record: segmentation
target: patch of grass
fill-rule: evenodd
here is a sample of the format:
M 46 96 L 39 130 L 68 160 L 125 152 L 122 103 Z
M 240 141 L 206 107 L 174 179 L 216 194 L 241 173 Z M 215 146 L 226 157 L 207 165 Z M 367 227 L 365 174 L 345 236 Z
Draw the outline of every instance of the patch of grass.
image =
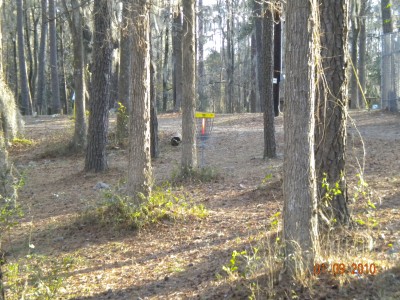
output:
M 214 182 L 223 178 L 218 171 L 214 168 L 210 167 L 202 167 L 204 168 L 186 169 L 188 170 L 177 169 L 173 170 L 171 177 L 171 181 L 175 184 L 190 182 L 195 183 L 199 183 Z
M 7 264 L 4 269 L 6 285 L 5 284 L 6 299 L 52 299 L 59 298 L 62 289 L 65 284 L 65 273 L 73 268 L 75 261 L 74 257 L 67 256 L 60 258 L 55 258 L 34 254 L 30 254 L 25 257 L 20 259 L 16 262 Z
M 27 146 L 25 147 L 34 145 L 34 141 L 28 139 L 22 138 L 14 138 L 11 142 L 13 146 L 19 147 L 20 145 L 20 147 Z
M 98 224 L 107 226 L 139 229 L 145 226 L 159 222 L 163 220 L 168 220 L 173 221 L 191 218 L 204 219 L 208 214 L 206 208 L 201 204 L 196 204 L 184 194 L 177 194 L 172 191 L 170 184 L 164 184 L 163 186 L 157 187 L 153 190 L 151 195 L 148 199 L 142 198 L 138 201 L 129 196 L 119 194 L 114 191 L 109 191 L 105 193 L 105 199 L 99 206 L 85 212 L 82 217 L 84 222 L 88 222 L 92 224 Z

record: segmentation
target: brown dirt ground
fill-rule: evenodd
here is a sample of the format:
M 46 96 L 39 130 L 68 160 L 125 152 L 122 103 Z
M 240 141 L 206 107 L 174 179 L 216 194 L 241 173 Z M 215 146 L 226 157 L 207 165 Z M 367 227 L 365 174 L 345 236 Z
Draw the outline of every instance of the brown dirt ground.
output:
M 78 261 L 71 270 L 63 275 L 65 284 L 60 291 L 59 299 L 247 299 L 251 280 L 228 278 L 221 267 L 228 264 L 232 251 L 248 249 L 267 234 L 270 227 L 270 217 L 282 209 L 283 120 L 281 116 L 276 119 L 277 159 L 263 161 L 263 123 L 261 114 L 241 114 L 237 115 L 217 115 L 212 136 L 205 154 L 207 165 L 218 170 L 222 176 L 217 180 L 207 183 L 191 183 L 179 188 L 189 192 L 195 202 L 204 204 L 210 213 L 206 219 L 165 222 L 136 231 L 118 230 L 80 224 L 75 217 L 102 200 L 102 193 L 93 189 L 97 182 L 101 181 L 116 187 L 127 171 L 126 150 L 110 147 L 108 156 L 110 169 L 103 174 L 83 173 L 84 155 L 62 156 L 50 156 L 51 150 L 65 143 L 71 135 L 73 123 L 67 116 L 26 118 L 26 138 L 35 141 L 33 146 L 14 146 L 9 154 L 20 171 L 25 173 L 27 183 L 20 192 L 20 201 L 26 214 L 20 225 L 13 229 L 4 245 L 8 252 L 7 261 L 12 262 L 28 253 L 28 243 L 35 244 L 33 252 L 51 257 L 74 256 Z M 294 291 L 300 299 L 396 299 L 400 294 L 400 270 L 390 268 L 399 265 L 398 252 L 392 254 L 389 263 L 388 243 L 400 247 L 400 115 L 377 111 L 351 113 L 357 127 L 349 124 L 349 175 L 359 173 L 356 157 L 362 167 L 363 145 L 356 130 L 362 134 L 366 151 L 364 175 L 377 201 L 377 214 L 379 218 L 379 229 L 369 232 L 376 242 L 370 257 L 376 260 L 380 274 L 391 271 L 387 277 L 367 276 L 359 280 L 350 277 L 342 286 L 338 286 L 338 278 L 323 276 L 316 280 L 313 289 L 303 289 L 282 281 L 275 284 L 276 294 L 270 299 L 294 299 Z M 175 114 L 159 115 L 161 156 L 153 162 L 156 183 L 170 179 L 172 172 L 178 168 L 180 160 L 180 147 L 169 146 L 170 136 L 180 128 L 180 116 Z M 378 288 L 383 282 L 391 285 L 386 294 Z M 268 185 L 262 186 L 262 180 L 268 174 L 272 175 Z M 261 275 L 257 279 L 261 288 L 264 282 Z M 259 299 L 268 299 L 267 295 L 260 294 Z M 353 193 L 352 181 L 348 192 Z M 355 204 L 355 214 L 360 212 Z

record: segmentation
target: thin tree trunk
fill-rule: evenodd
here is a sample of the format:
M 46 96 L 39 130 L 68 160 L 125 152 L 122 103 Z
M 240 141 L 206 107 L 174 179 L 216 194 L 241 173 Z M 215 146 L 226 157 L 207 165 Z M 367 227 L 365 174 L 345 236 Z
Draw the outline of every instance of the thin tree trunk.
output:
M 65 68 L 64 63 L 64 42 L 63 25 L 60 21 L 59 23 L 58 30 L 60 36 L 59 41 L 59 49 L 58 54 L 59 58 L 58 63 L 60 87 L 60 101 L 63 107 L 64 113 L 67 114 L 69 113 L 69 108 L 66 90 Z
M 34 96 L 34 82 L 33 75 L 34 71 L 33 60 L 33 56 L 30 37 L 30 32 L 32 31 L 31 24 L 28 12 L 28 6 L 26 2 L 24 2 L 24 9 L 23 9 L 25 36 L 25 44 L 27 52 L 28 68 L 27 67 L 28 83 L 29 89 L 31 96 L 31 100 Z
M 359 47 L 359 58 L 358 67 L 360 86 L 361 89 L 359 93 L 359 103 L 361 108 L 365 108 L 366 104 L 366 99 L 364 99 L 364 95 L 366 92 L 366 25 L 367 3 L 368 0 L 361 0 L 360 17 L 360 24 Z
M 172 37 L 173 47 L 173 55 L 172 59 L 173 63 L 173 84 L 174 106 L 174 110 L 179 112 L 181 108 L 182 98 L 182 38 L 182 18 L 181 9 L 179 5 L 178 5 L 174 12 L 173 23 Z
M 163 71 L 162 83 L 163 91 L 163 112 L 167 111 L 168 97 L 168 73 L 169 67 L 168 69 L 169 55 L 169 10 L 170 6 L 168 3 L 168 10 L 166 19 L 164 23 L 166 24 L 165 29 L 165 39 L 164 50 Z
M 50 56 L 51 78 L 52 96 L 52 100 L 51 113 L 56 114 L 60 113 L 61 109 L 60 96 L 59 79 L 58 74 L 58 68 L 57 45 L 56 20 L 55 5 L 54 0 L 49 0 L 49 28 Z
M 267 3 L 264 3 L 264 13 L 262 25 L 262 52 L 260 64 L 261 64 L 261 71 L 260 75 L 262 83 L 260 86 L 260 101 L 265 104 L 263 113 L 264 119 L 264 158 L 272 158 L 276 157 L 276 148 L 275 135 L 274 116 L 273 81 L 273 54 L 274 50 L 273 46 L 274 20 L 271 4 Z
M 315 170 L 314 149 L 314 124 L 315 80 L 316 44 L 314 28 L 311 24 L 318 22 L 318 18 L 315 11 L 317 7 L 317 1 L 292 0 L 287 2 L 286 21 L 286 27 L 287 47 L 285 53 L 285 60 L 288 71 L 285 86 L 285 92 L 284 145 L 285 149 L 284 158 L 284 189 L 283 232 L 285 244 L 286 266 L 288 273 L 293 276 L 310 272 L 313 266 L 315 258 L 318 252 L 318 230 Z
M 48 26 L 47 13 L 47 0 L 41 0 L 41 10 L 42 8 L 41 15 L 41 30 L 40 45 L 38 63 L 38 76 L 36 92 L 36 101 L 38 114 L 43 114 L 43 100 L 45 92 L 45 76 L 46 54 L 46 50 L 47 30 Z
M 274 15 L 275 22 L 274 27 L 274 42 L 273 40 L 274 46 L 274 80 L 276 81 L 273 85 L 273 92 L 274 112 L 274 116 L 279 116 L 280 110 L 280 99 L 279 88 L 280 84 L 281 66 L 281 36 L 282 24 L 281 24 L 279 12 L 275 12 Z
M 262 49 L 262 6 L 261 2 L 257 0 L 253 0 L 253 14 L 255 19 L 254 23 L 255 28 L 256 56 L 257 60 L 256 67 L 256 72 L 257 82 L 256 80 L 257 88 L 257 106 L 256 108 L 257 112 L 264 111 L 264 103 L 260 97 L 260 88 L 263 84 L 262 74 L 263 70 L 261 65 Z
M 182 156 L 181 167 L 183 173 L 187 173 L 197 166 L 196 140 L 195 135 L 195 116 L 196 94 L 195 67 L 196 63 L 195 46 L 195 0 L 182 0 L 183 6 L 183 39 L 182 43 L 186 46 L 183 49 L 183 86 L 182 109 Z
M 198 74 L 197 79 L 199 100 L 200 106 L 200 111 L 205 111 L 208 105 L 206 96 L 205 91 L 205 76 L 204 53 L 204 47 L 205 39 L 204 35 L 203 4 L 203 0 L 199 0 L 198 5 L 198 40 L 197 38 L 198 46 L 198 66 L 197 70 Z
M 100 0 L 94 3 L 94 18 L 93 69 L 92 79 L 90 109 L 87 147 L 85 165 L 85 171 L 93 171 L 98 172 L 106 170 L 108 167 L 106 156 L 106 151 L 108 128 L 108 116 L 110 96 L 111 76 L 112 41 L 111 32 L 111 4 L 110 0 Z
M 257 62 L 256 41 L 256 37 L 254 31 L 251 35 L 251 76 L 250 87 L 251 91 L 250 98 L 250 112 L 254 113 L 257 112 L 257 77 L 256 72 L 257 66 Z
M 29 88 L 28 78 L 27 73 L 25 55 L 25 46 L 23 28 L 23 0 L 16 0 L 17 6 L 17 21 L 18 43 L 18 52 L 19 70 L 19 74 L 21 90 L 21 110 L 22 114 L 27 115 L 31 115 L 32 111 L 32 105 L 31 96 Z
M 145 199 L 137 196 L 142 195 L 147 198 L 151 192 L 152 170 L 151 164 L 150 141 L 150 51 L 149 46 L 150 40 L 149 36 L 150 32 L 149 18 L 149 14 L 146 0 L 134 0 L 132 3 L 132 19 L 133 23 L 132 30 L 132 81 L 130 115 L 130 135 L 128 177 L 128 192 L 136 201 L 137 206 Z
M 35 101 L 36 99 L 36 86 L 38 71 L 38 53 L 39 45 L 38 28 L 40 20 L 40 15 L 39 13 L 36 17 L 35 13 L 36 11 L 35 7 L 31 7 L 31 16 L 33 20 L 33 71 L 32 86 L 33 84 L 32 91 L 32 99 L 33 103 L 32 106 L 32 110 L 36 111 L 37 113 L 37 105 Z
M 351 97 L 350 104 L 350 108 L 355 109 L 359 109 L 359 99 L 358 95 L 359 90 L 358 83 L 358 76 L 357 72 L 358 68 L 358 40 L 360 29 L 359 21 L 360 9 L 360 5 L 359 0 L 352 0 L 352 16 L 351 14 L 352 21 L 352 29 L 351 52 L 351 62 L 350 66 L 351 70 L 350 93 Z
M 227 46 L 226 51 L 226 63 L 227 61 L 226 68 L 227 82 L 226 93 L 226 106 L 228 114 L 234 112 L 233 98 L 234 78 L 234 62 L 233 39 L 233 15 L 230 3 L 231 0 L 226 0 L 227 17 L 226 24 L 227 24 L 226 35 Z

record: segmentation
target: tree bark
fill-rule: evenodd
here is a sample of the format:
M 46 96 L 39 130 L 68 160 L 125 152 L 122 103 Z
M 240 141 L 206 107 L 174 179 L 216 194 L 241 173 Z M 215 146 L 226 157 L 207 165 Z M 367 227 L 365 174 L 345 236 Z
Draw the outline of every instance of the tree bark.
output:
M 52 105 L 51 114 L 59 114 L 61 110 L 60 93 L 59 81 L 58 72 L 57 41 L 56 24 L 55 0 L 49 0 L 49 27 L 50 49 L 50 58 L 51 76 L 52 98 Z
M 279 116 L 280 110 L 280 96 L 279 91 L 281 71 L 281 47 L 282 49 L 281 40 L 281 36 L 282 26 L 279 13 L 275 11 L 274 16 L 275 21 L 274 28 L 274 42 L 273 40 L 274 46 L 274 79 L 277 82 L 273 84 L 273 92 L 274 112 L 274 116 Z
M 25 56 L 25 46 L 23 28 L 23 0 L 16 0 L 17 8 L 17 22 L 18 50 L 19 72 L 20 83 L 21 95 L 21 110 L 22 114 L 27 115 L 31 115 L 32 111 L 32 105 L 31 96 L 29 88 Z
M 360 23 L 359 44 L 359 53 L 358 70 L 360 90 L 359 93 L 359 104 L 361 108 L 365 108 L 366 104 L 366 99 L 364 98 L 366 91 L 366 25 L 367 3 L 368 0 L 361 0 L 360 14 L 360 18 L 359 25 Z
M 254 31 L 251 35 L 251 73 L 250 90 L 251 88 L 250 97 L 250 112 L 254 114 L 257 110 L 257 82 L 257 77 L 256 72 L 257 66 L 257 62 L 256 41 L 256 37 Z
M 111 30 L 111 0 L 99 0 L 94 2 L 94 20 L 93 69 L 89 115 L 88 141 L 86 153 L 85 167 L 85 171 L 92 171 L 99 172 L 108 169 L 106 154 L 108 127 L 109 122 L 108 117 L 110 96 L 111 74 L 112 41 Z
M 284 189 L 283 232 L 285 244 L 286 266 L 288 273 L 293 276 L 297 273 L 311 271 L 315 257 L 318 252 L 318 230 L 315 167 L 314 152 L 314 131 L 315 119 L 314 114 L 315 88 L 316 36 L 314 24 L 319 21 L 315 10 L 318 6 L 317 1 L 292 0 L 287 2 L 286 21 L 286 35 L 287 39 L 285 57 L 287 74 L 285 86 L 285 108 L 284 129 L 285 133 L 284 142 L 285 151 L 284 160 Z
M 381 6 L 382 24 L 383 34 L 392 33 L 393 31 L 393 26 L 392 7 L 392 1 L 390 0 L 381 0 Z
M 350 89 L 351 89 L 350 93 L 351 97 L 350 102 L 350 108 L 355 109 L 359 109 L 358 94 L 359 90 L 358 83 L 358 76 L 357 72 L 358 68 L 357 69 L 358 63 L 358 38 L 360 30 L 359 20 L 360 10 L 360 0 L 353 0 L 352 3 L 351 21 L 352 27 L 351 53 L 351 74 Z
M 152 170 L 151 164 L 150 141 L 150 54 L 149 44 L 150 42 L 149 35 L 150 30 L 149 21 L 149 14 L 146 0 L 134 0 L 132 3 L 132 18 L 133 24 L 132 31 L 132 86 L 131 90 L 130 123 L 129 165 L 128 170 L 128 192 L 136 201 L 137 206 L 145 199 L 137 196 L 142 195 L 147 198 L 151 192 Z
M 117 115 L 117 142 L 122 143 L 123 139 L 128 136 L 128 126 L 127 121 L 129 110 L 129 105 L 131 104 L 130 97 L 130 88 L 132 80 L 131 61 L 131 46 L 132 36 L 130 33 L 131 25 L 131 15 L 130 0 L 123 0 L 122 20 L 120 34 L 120 58 L 119 69 L 118 92 L 118 100 L 126 109 L 124 114 L 121 109 Z
M 185 46 L 182 53 L 183 59 L 183 80 L 182 115 L 182 159 L 181 164 L 182 172 L 185 173 L 189 172 L 197 166 L 196 139 L 195 134 L 196 130 L 195 117 L 196 93 L 195 72 L 196 59 L 195 48 L 195 4 L 194 0 L 182 0 L 183 6 L 183 40 L 182 42 Z
M 317 98 L 316 115 L 317 115 L 315 140 L 316 142 L 315 153 L 317 176 L 317 184 L 319 195 L 319 206 L 325 216 L 324 220 L 330 222 L 335 218 L 339 224 L 349 224 L 350 217 L 347 205 L 347 185 L 345 175 L 346 126 L 347 108 L 347 80 L 346 76 L 347 54 L 347 25 L 348 21 L 347 0 L 319 0 L 320 14 L 320 24 L 321 32 L 320 36 L 321 52 L 321 69 L 325 71 L 320 81 Z M 341 193 L 334 196 L 327 209 L 323 209 L 326 205 L 322 202 L 327 191 L 322 184 L 324 177 L 331 187 L 338 185 Z
M 227 43 L 226 50 L 226 74 L 227 78 L 226 93 L 226 109 L 227 113 L 234 113 L 234 81 L 234 58 L 233 35 L 233 16 L 232 9 L 230 3 L 231 0 L 226 0 L 227 19 L 226 20 L 227 27 L 226 32 L 226 39 Z
M 272 4 L 264 3 L 264 12 L 262 24 L 262 51 L 259 64 L 261 68 L 260 77 L 260 84 L 259 88 L 260 92 L 260 100 L 264 105 L 263 118 L 264 116 L 264 158 L 272 158 L 276 157 L 276 146 L 275 137 L 274 116 L 273 81 L 273 55 L 274 49 L 273 44 L 274 36 L 273 38 L 274 22 L 273 17 Z
M 41 0 L 41 33 L 39 50 L 38 67 L 38 76 L 36 92 L 36 101 L 38 114 L 43 114 L 43 104 L 45 89 L 45 76 L 46 54 L 46 50 L 47 30 L 48 26 L 47 13 L 47 0 Z
M 165 112 L 167 111 L 168 99 L 168 73 L 169 69 L 168 65 L 169 59 L 169 13 L 170 5 L 168 4 L 167 16 L 164 23 L 166 24 L 165 29 L 165 37 L 164 42 L 165 40 L 164 49 L 163 72 L 162 76 L 163 98 L 163 111 Z
M 172 59 L 173 63 L 173 86 L 174 108 L 175 111 L 180 111 L 181 107 L 182 99 L 182 70 L 183 72 L 182 65 L 182 18 L 181 9 L 179 5 L 178 5 L 174 12 L 172 33 L 173 51 L 173 55 Z
M 68 20 L 70 25 L 70 29 L 72 34 L 73 54 L 74 80 L 74 89 L 75 98 L 74 105 L 75 127 L 73 140 L 72 142 L 75 149 L 80 150 L 86 148 L 86 136 L 87 130 L 85 112 L 85 79 L 84 62 L 83 39 L 81 6 L 78 0 L 71 0 L 72 11 L 68 15 Z M 68 12 L 68 8 L 66 4 L 66 0 L 62 0 L 65 11 Z
M 60 101 L 64 111 L 62 112 L 65 114 L 69 114 L 69 105 L 67 97 L 67 93 L 66 91 L 67 89 L 65 75 L 65 70 L 64 59 L 65 61 L 64 52 L 64 38 L 63 25 L 60 21 L 59 23 L 58 30 L 60 36 L 59 40 L 58 63 L 60 87 Z
M 257 0 L 253 0 L 253 14 L 255 19 L 254 23 L 255 29 L 256 54 L 256 71 L 257 83 L 256 81 L 257 89 L 257 106 L 256 108 L 257 112 L 264 111 L 264 104 L 260 96 L 260 88 L 263 83 L 262 75 L 263 70 L 261 65 L 262 49 L 262 6 L 261 2 Z
M 205 111 L 208 105 L 205 90 L 205 76 L 204 53 L 204 46 L 205 40 L 204 31 L 203 0 L 199 0 L 198 5 L 198 35 L 197 39 L 198 47 L 198 66 L 197 70 L 198 74 L 197 79 L 197 88 L 199 99 L 200 111 Z

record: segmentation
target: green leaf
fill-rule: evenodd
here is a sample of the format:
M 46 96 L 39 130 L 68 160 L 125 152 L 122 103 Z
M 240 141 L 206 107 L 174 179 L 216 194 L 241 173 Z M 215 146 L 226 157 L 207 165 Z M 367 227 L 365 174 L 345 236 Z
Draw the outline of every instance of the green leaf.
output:
M 365 222 L 363 220 L 359 219 L 357 219 L 356 222 L 360 225 L 365 225 Z

